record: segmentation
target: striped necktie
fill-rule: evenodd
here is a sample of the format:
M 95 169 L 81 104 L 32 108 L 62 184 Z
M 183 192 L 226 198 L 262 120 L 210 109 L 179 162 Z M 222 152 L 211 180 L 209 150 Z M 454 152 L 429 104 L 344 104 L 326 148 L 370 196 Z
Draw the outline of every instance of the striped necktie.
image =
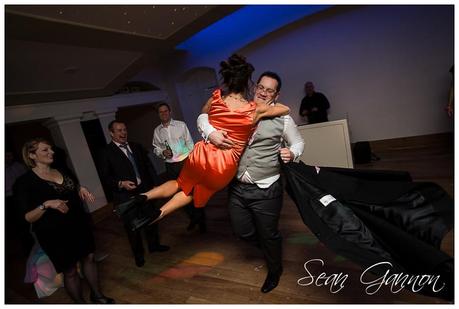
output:
M 134 169 L 136 176 L 137 179 L 140 179 L 140 173 L 139 173 L 137 165 L 133 155 L 129 148 L 127 143 L 123 144 L 120 144 L 120 147 L 124 148 L 126 150 L 127 156 L 131 163 Z

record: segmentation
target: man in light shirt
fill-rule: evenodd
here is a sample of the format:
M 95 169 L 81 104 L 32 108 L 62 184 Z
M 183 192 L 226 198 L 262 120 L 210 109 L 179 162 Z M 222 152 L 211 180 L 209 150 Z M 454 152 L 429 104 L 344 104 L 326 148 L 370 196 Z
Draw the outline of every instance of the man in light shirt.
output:
M 194 146 L 189 130 L 184 122 L 172 119 L 170 106 L 166 103 L 160 103 L 158 106 L 158 114 L 161 124 L 156 127 L 154 131 L 153 140 L 152 144 L 156 155 L 165 161 L 166 171 L 168 179 L 173 180 L 177 179 L 186 159 Z M 195 208 L 192 203 L 184 207 L 190 219 L 190 223 L 187 229 L 192 230 L 198 224 L 201 233 L 206 232 L 205 213 L 203 208 Z
M 265 281 L 261 289 L 263 293 L 269 292 L 277 286 L 282 272 L 282 238 L 278 228 L 278 224 L 283 198 L 283 188 L 280 176 L 280 166 L 279 157 L 283 162 L 298 161 L 304 149 L 304 142 L 293 119 L 289 115 L 260 121 L 248 144 L 239 164 L 237 175 L 229 187 L 229 211 L 234 231 L 240 237 L 255 243 L 261 248 L 268 266 L 268 273 Z M 281 78 L 274 72 L 264 72 L 259 78 L 255 90 L 254 101 L 258 103 L 274 104 L 278 98 L 281 87 Z M 209 124 L 207 114 L 201 114 L 198 119 L 198 127 L 204 138 L 218 147 L 224 149 L 231 148 L 233 144 L 224 131 L 218 131 Z M 290 147 L 282 147 L 285 142 Z

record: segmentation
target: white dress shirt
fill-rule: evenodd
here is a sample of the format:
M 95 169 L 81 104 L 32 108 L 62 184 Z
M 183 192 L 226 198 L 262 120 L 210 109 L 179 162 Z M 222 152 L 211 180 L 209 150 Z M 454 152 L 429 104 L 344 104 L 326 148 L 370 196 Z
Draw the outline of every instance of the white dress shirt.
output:
M 155 128 L 153 138 L 152 144 L 154 149 L 154 153 L 159 157 L 163 159 L 168 163 L 173 163 L 182 161 L 187 158 L 187 157 L 192 150 L 194 146 L 194 144 L 188 129 L 184 122 L 171 119 L 168 125 L 166 126 L 162 124 L 159 125 Z M 166 150 L 166 140 L 173 153 L 173 157 L 169 159 L 163 155 L 163 151 Z
M 288 146 L 289 150 L 293 153 L 294 157 L 294 162 L 298 162 L 300 157 L 303 152 L 304 148 L 304 141 L 299 132 L 296 124 L 292 118 L 288 115 L 284 116 L 280 116 L 284 119 L 284 126 L 283 133 L 281 137 L 281 143 L 285 142 Z M 238 178 L 240 182 L 255 184 L 261 188 L 267 188 L 280 178 L 280 174 L 275 175 L 261 180 L 255 181 L 251 178 L 249 173 L 247 171 Z M 208 121 L 208 114 L 200 114 L 197 121 L 199 131 L 206 142 L 208 142 L 208 138 L 210 134 L 216 130 Z M 250 138 L 248 145 L 252 143 L 253 139 L 254 138 Z M 256 130 L 252 135 L 252 137 L 256 135 Z

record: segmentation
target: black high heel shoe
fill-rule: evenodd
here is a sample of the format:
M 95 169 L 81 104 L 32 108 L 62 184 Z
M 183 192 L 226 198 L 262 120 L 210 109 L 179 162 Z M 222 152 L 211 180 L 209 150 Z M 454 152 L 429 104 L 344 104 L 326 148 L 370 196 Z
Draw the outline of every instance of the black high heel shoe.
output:
M 134 207 L 140 205 L 144 204 L 147 200 L 147 196 L 142 194 L 140 194 L 130 198 L 130 199 L 124 202 L 114 205 L 114 212 L 117 216 L 121 217 L 130 210 Z
M 155 223 L 161 219 L 163 218 L 163 212 L 159 209 L 155 209 L 155 210 L 151 215 L 149 219 L 149 225 L 151 225 Z
M 116 303 L 114 299 L 107 297 L 102 294 L 100 295 L 103 295 L 99 297 L 95 297 L 95 296 L 92 292 L 90 295 L 90 299 L 92 303 L 97 304 L 114 304 Z
M 127 201 L 119 204 L 115 205 L 114 212 L 124 221 L 125 225 L 133 231 L 139 230 L 144 226 L 152 223 L 161 215 L 161 211 L 157 208 L 151 203 L 147 202 L 147 196 L 142 194 L 134 196 Z

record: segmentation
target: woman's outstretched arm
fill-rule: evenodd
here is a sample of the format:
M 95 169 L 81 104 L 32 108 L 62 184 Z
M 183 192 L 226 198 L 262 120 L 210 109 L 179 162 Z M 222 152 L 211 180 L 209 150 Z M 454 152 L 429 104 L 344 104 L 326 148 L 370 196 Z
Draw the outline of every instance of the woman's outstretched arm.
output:
M 254 123 L 258 122 L 261 118 L 268 118 L 282 116 L 289 114 L 289 109 L 290 108 L 285 105 L 278 103 L 274 105 L 268 105 L 264 103 L 259 103 L 258 105 L 257 103 L 256 115 L 254 119 Z

